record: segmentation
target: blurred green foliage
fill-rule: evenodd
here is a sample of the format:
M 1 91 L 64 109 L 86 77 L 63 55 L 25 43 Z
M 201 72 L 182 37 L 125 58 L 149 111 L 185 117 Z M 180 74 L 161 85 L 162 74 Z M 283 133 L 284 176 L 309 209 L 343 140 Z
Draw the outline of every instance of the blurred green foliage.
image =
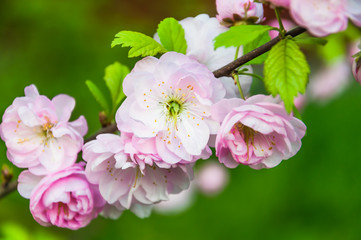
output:
M 29 210 L 29 201 L 22 198 L 15 192 L 0 201 L 0 240 L 53 239 L 216 239 L 273 239 L 277 240 L 361 239 L 361 97 L 361 88 L 355 81 L 343 95 L 324 106 L 312 104 L 305 109 L 303 119 L 308 128 L 301 150 L 296 156 L 273 169 L 256 171 L 244 166 L 231 170 L 230 183 L 223 193 L 215 197 L 197 195 L 194 205 L 187 211 L 174 216 L 164 216 L 153 213 L 149 219 L 139 219 L 129 212 L 125 212 L 118 220 L 96 219 L 87 227 L 78 231 L 74 231 L 52 227 L 44 228 L 34 221 Z M 84 114 L 88 121 L 90 134 L 101 128 L 97 118 L 100 108 L 87 89 L 85 79 L 102 79 L 105 66 L 118 61 L 132 68 L 137 59 L 126 60 L 128 49 L 117 48 L 111 49 L 110 44 L 116 33 L 122 30 L 134 30 L 152 36 L 161 20 L 171 16 L 178 20 L 204 12 L 215 15 L 214 0 L 153 1 L 135 0 L 80 0 L 76 1 L 66 0 L 0 0 L 0 109 L 1 115 L 17 96 L 22 96 L 24 87 L 34 82 L 42 94 L 52 97 L 60 93 L 70 94 L 78 101 L 72 119 Z M 9 163 L 6 158 L 5 143 L 0 143 L 0 164 Z M 106 87 L 102 84 L 97 84 L 106 93 Z M 259 82 L 255 80 L 256 88 Z

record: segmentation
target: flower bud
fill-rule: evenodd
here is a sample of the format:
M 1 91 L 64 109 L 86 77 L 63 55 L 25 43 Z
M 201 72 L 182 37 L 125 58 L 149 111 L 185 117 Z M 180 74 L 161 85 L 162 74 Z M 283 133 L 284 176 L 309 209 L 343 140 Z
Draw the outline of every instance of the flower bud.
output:
M 227 26 L 237 25 L 251 23 L 260 23 L 263 19 L 263 7 L 262 3 L 254 3 L 253 0 L 217 0 L 216 2 L 218 15 L 216 16 L 219 22 Z

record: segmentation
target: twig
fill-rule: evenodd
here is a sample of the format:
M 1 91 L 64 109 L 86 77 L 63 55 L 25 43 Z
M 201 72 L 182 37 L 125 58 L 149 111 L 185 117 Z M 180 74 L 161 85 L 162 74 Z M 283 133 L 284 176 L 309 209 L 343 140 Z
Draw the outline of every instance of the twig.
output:
M 108 133 L 113 133 L 117 131 L 118 130 L 116 124 L 113 123 L 113 124 L 107 126 L 101 129 L 97 132 L 85 140 L 85 144 L 86 143 L 92 140 L 95 140 L 96 138 L 99 134 Z
M 242 56 L 234 61 L 215 71 L 213 73 L 216 78 L 227 76 L 231 77 L 232 72 L 239 67 L 268 51 L 282 39 L 278 36 L 265 44 Z M 307 30 L 301 27 L 297 27 L 286 33 L 286 36 L 290 36 L 294 37 L 299 35 L 305 32 Z
M 9 182 L 11 183 L 7 184 L 7 186 L 3 188 L 2 186 L 0 189 L 0 199 L 6 196 L 12 192 L 16 190 L 17 186 L 17 182 L 13 181 L 15 182 Z
M 225 76 L 231 76 L 232 72 L 239 67 L 268 51 L 276 44 L 281 40 L 278 36 L 270 41 L 263 45 L 244 55 L 232 62 L 217 70 L 213 72 L 214 76 L 217 78 Z M 85 143 L 95 139 L 99 134 L 108 133 L 113 133 L 118 130 L 116 124 L 113 124 L 101 129 L 97 132 L 85 140 Z M 17 186 L 17 182 L 11 182 L 5 187 L 0 187 L 0 199 L 4 197 L 10 193 L 16 190 Z M 286 36 L 290 36 L 294 37 L 303 33 L 307 30 L 301 27 L 297 27 L 286 33 Z

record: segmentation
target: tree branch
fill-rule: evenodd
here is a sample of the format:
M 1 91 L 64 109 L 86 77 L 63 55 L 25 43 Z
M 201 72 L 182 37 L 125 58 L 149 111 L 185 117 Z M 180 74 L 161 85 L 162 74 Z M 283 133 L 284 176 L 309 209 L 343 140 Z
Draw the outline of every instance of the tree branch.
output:
M 16 190 L 17 186 L 17 182 L 15 181 L 8 183 L 7 186 L 3 187 L 0 188 L 0 199 L 6 196 L 12 192 Z
M 118 129 L 117 130 L 117 126 L 114 122 L 113 124 L 107 126 L 99 130 L 99 131 L 92 135 L 88 138 L 85 140 L 85 144 L 86 143 L 90 141 L 95 140 L 96 138 L 99 134 L 108 133 L 113 133 L 117 131 Z
M 213 73 L 216 78 L 219 78 L 225 76 L 231 76 L 232 72 L 239 67 L 250 61 L 255 58 L 267 52 L 282 39 L 278 36 L 265 44 L 242 56 L 234 61 L 215 71 Z M 113 133 L 118 130 L 116 124 L 113 124 L 101 129 L 97 132 L 85 140 L 85 143 L 95 139 L 99 134 L 108 133 Z M 0 199 L 4 197 L 10 193 L 16 190 L 17 186 L 17 182 L 11 182 L 5 187 L 0 187 Z M 307 30 L 301 27 L 296 27 L 284 35 L 289 36 L 295 37 L 303 33 Z
M 259 47 L 248 53 L 244 55 L 232 62 L 217 70 L 213 72 L 214 76 L 217 78 L 225 76 L 231 77 L 231 74 L 234 70 L 248 62 L 265 53 L 268 51 L 282 39 L 279 36 Z M 299 35 L 305 32 L 307 30 L 301 27 L 297 27 L 288 32 L 284 35 L 294 37 Z

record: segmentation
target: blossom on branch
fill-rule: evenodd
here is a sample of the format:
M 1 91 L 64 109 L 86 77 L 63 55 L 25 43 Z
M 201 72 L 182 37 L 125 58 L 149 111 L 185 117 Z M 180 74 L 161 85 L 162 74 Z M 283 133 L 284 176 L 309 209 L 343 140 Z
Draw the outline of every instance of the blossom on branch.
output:
M 187 51 L 186 55 L 197 60 L 199 62 L 207 66 L 211 71 L 215 71 L 233 61 L 236 55 L 236 47 L 220 47 L 214 50 L 214 38 L 229 29 L 219 23 L 216 18 L 210 17 L 206 14 L 201 14 L 195 17 L 189 17 L 184 19 L 179 22 L 184 29 L 187 43 Z M 239 97 L 238 89 L 232 77 L 221 77 L 220 79 L 226 90 L 226 98 Z M 252 81 L 252 77 L 245 75 L 241 75 L 239 79 L 244 95 L 248 95 Z M 243 55 L 243 48 L 240 47 L 237 58 Z M 247 66 L 248 70 L 247 73 L 252 73 L 252 66 Z
M 243 22 L 260 23 L 263 19 L 263 14 L 264 12 L 262 3 L 256 3 L 252 0 L 216 0 L 217 11 L 218 13 L 217 18 L 223 25 L 230 26 L 239 24 Z
M 228 28 L 220 24 L 216 18 L 210 17 L 206 14 L 201 14 L 195 17 L 189 17 L 179 21 L 185 32 L 185 37 L 187 44 L 187 48 L 186 55 L 207 66 L 210 71 L 215 71 L 233 61 L 236 56 L 236 47 L 230 47 L 226 48 L 224 47 L 214 48 L 214 38 L 220 34 L 226 32 Z M 221 77 L 220 79 L 226 90 L 226 98 L 240 97 L 237 86 L 232 77 Z M 241 75 L 239 79 L 244 95 L 248 95 L 252 81 L 252 77 L 244 75 Z M 242 56 L 243 52 L 242 47 L 240 47 L 237 58 L 238 57 Z M 252 73 L 252 66 L 247 66 L 248 70 L 247 73 Z M 154 39 L 159 42 L 160 41 L 158 34 L 155 34 Z
M 83 158 L 87 161 L 86 172 L 87 177 L 91 183 L 99 184 L 100 193 L 110 206 L 106 208 L 105 216 L 116 216 L 125 209 L 129 209 L 135 213 L 138 217 L 145 217 L 149 216 L 152 205 L 164 200 L 168 200 L 170 194 L 176 194 L 188 188 L 191 180 L 193 178 L 192 165 L 170 165 L 166 168 L 161 168 L 157 165 L 157 159 L 159 159 L 154 148 L 155 144 L 149 144 L 139 145 L 134 138 L 125 137 L 112 134 L 102 134 L 97 136 L 97 139 L 85 144 L 83 150 Z M 160 163 L 162 167 L 166 166 Z
M 116 118 L 118 129 L 122 132 L 131 133 L 140 138 L 155 138 L 156 148 L 159 155 L 163 162 L 170 164 L 194 162 L 200 158 L 208 158 L 211 152 L 207 144 L 211 134 L 216 134 L 219 124 L 211 118 L 210 110 L 212 105 L 222 99 L 226 91 L 218 78 L 217 80 L 207 67 L 193 59 L 181 54 L 173 52 L 168 52 L 159 59 L 152 57 L 147 57 L 138 62 L 130 74 L 124 79 L 123 86 L 124 92 L 127 98 L 117 111 Z
M 28 170 L 22 172 L 19 176 L 19 182 L 18 189 L 20 194 L 26 198 L 30 198 L 30 210 L 35 220 L 40 224 L 44 226 L 48 226 L 53 225 L 64 228 L 68 228 L 74 230 L 84 227 L 89 224 L 92 219 L 96 218 L 99 212 L 101 212 L 105 204 L 105 200 L 101 197 L 97 186 L 89 183 L 85 176 L 84 167 L 84 163 L 79 163 L 55 173 L 52 173 L 44 177 L 34 175 Z
M 69 122 L 70 115 L 75 105 L 75 100 L 70 96 L 61 94 L 56 96 L 51 100 L 44 96 L 39 94 L 37 89 L 33 84 L 25 88 L 25 97 L 19 97 L 15 99 L 12 105 L 7 108 L 3 116 L 0 132 L 2 140 L 6 142 L 8 159 L 18 167 L 23 168 L 28 168 L 33 174 L 42 175 L 49 173 L 58 171 L 74 164 L 78 153 L 81 149 L 83 144 L 83 137 L 87 131 L 87 124 L 83 115 L 73 122 Z
M 212 116 L 218 121 L 223 122 L 216 137 L 216 154 L 220 162 L 225 164 L 228 168 L 234 168 L 241 164 L 248 165 L 253 168 L 257 169 L 274 167 L 282 161 L 291 157 L 297 153 L 301 146 L 301 138 L 305 135 L 306 127 L 303 122 L 292 116 L 288 115 L 283 105 L 280 104 L 278 100 L 270 96 L 256 95 L 245 100 L 239 99 L 225 99 L 214 105 L 212 109 Z
M 293 18 L 297 24 L 306 28 L 312 34 L 318 37 L 326 36 L 332 33 L 340 32 L 346 30 L 348 22 L 349 17 L 353 23 L 358 26 L 361 26 L 361 17 L 360 4 L 358 0 L 302 0 L 304 1 L 296 0 L 291 0 L 290 5 L 290 11 Z

